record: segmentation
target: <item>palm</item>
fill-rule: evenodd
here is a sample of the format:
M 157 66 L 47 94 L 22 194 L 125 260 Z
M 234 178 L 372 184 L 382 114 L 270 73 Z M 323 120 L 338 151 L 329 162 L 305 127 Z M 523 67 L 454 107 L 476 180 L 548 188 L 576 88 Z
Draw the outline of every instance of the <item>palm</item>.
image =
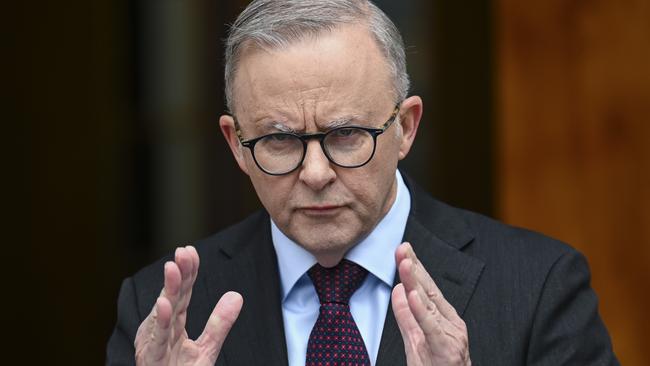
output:
M 196 340 L 190 340 L 185 329 L 188 305 L 191 297 L 192 287 L 198 273 L 199 259 L 196 251 L 192 246 L 176 250 L 175 262 L 167 262 L 164 269 L 165 285 L 150 314 L 139 327 L 135 340 L 136 356 L 136 362 L 138 366 L 214 365 L 224 340 L 237 317 L 242 305 L 242 300 L 239 294 L 232 292 L 224 294 L 215 307 L 200 337 Z
M 408 366 L 459 365 L 471 366 L 469 355 L 467 331 L 465 324 L 453 308 L 444 298 L 433 280 L 419 262 L 410 245 L 401 245 L 396 254 L 396 258 L 402 283 L 396 286 L 392 295 L 393 310 L 401 332 L 404 342 Z

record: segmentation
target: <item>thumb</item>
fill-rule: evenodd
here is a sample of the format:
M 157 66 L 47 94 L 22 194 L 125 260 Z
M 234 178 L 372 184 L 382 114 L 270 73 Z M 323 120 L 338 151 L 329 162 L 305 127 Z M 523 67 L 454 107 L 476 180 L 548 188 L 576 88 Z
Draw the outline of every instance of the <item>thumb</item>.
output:
M 227 292 L 220 298 L 208 320 L 203 332 L 196 342 L 201 348 L 209 350 L 211 361 L 215 363 L 225 339 L 237 318 L 241 310 L 243 303 L 243 298 L 238 292 Z

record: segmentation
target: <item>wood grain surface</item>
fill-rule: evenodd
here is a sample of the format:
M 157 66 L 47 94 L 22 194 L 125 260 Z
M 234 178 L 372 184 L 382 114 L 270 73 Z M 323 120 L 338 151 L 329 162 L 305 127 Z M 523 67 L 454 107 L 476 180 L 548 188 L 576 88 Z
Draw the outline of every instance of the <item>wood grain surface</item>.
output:
M 650 0 L 571 1 L 551 0 L 527 2 L 500 0 L 494 4 L 495 29 L 497 174 L 497 209 L 500 217 L 510 223 L 535 229 L 568 242 L 586 255 L 592 270 L 592 284 L 600 297 L 600 311 L 612 336 L 616 352 L 623 365 L 650 365 L 650 343 L 646 335 L 650 318 L 650 138 Z

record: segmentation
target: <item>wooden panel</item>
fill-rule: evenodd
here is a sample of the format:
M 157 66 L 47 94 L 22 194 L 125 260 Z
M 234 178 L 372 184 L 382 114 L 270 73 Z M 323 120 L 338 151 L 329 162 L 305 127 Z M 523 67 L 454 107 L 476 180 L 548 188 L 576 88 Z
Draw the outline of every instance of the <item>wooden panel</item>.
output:
M 650 307 L 650 97 L 650 2 L 646 0 L 571 1 L 549 0 L 530 2 L 500 0 L 495 2 L 495 18 L 497 122 L 497 204 L 500 217 L 510 223 L 535 229 L 567 241 L 587 255 L 593 274 L 593 285 L 600 297 L 601 313 L 611 333 L 621 363 L 627 365 L 650 365 L 650 343 L 644 333 L 650 321 L 648 314 Z

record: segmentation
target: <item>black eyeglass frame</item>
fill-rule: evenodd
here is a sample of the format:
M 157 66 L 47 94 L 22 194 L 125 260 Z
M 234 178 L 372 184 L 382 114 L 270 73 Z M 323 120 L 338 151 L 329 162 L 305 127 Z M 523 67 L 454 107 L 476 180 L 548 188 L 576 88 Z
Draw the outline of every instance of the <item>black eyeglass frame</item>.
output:
M 267 174 L 274 176 L 280 176 L 289 174 L 295 171 L 303 164 L 307 148 L 307 142 L 312 139 L 318 139 L 322 150 L 329 161 L 334 165 L 345 168 L 359 168 L 371 161 L 375 154 L 377 137 L 386 131 L 392 125 L 399 113 L 402 102 L 398 102 L 395 107 L 388 120 L 378 128 L 374 128 L 354 125 L 348 126 L 343 126 L 335 128 L 326 132 L 321 132 L 306 134 L 299 134 L 284 132 L 277 132 L 261 136 L 247 140 L 243 140 L 241 129 L 239 124 L 235 117 L 233 116 L 237 136 L 242 146 L 250 149 L 253 159 L 260 170 Z M 293 169 L 282 173 L 272 173 L 263 168 L 255 156 L 254 148 L 257 142 L 267 137 L 276 135 L 291 136 L 298 138 L 303 143 L 303 152 L 300 160 Z M 335 162 L 324 145 L 324 139 L 330 134 L 340 130 L 354 128 L 363 130 L 369 133 L 373 139 L 373 147 L 372 152 L 367 160 L 363 163 L 351 166 L 343 165 Z

